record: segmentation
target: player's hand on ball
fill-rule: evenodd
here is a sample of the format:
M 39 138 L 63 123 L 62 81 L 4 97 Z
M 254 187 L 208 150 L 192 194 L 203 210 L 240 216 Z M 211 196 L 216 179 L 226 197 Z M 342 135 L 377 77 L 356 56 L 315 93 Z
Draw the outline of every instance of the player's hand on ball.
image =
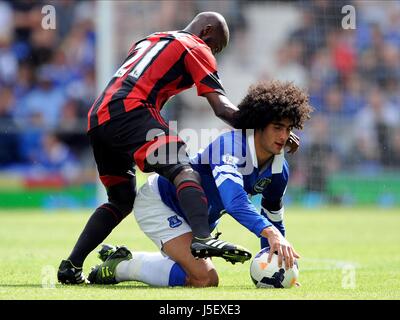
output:
M 289 148 L 288 153 L 292 153 L 291 154 L 295 153 L 298 149 L 300 145 L 300 139 L 297 135 L 292 132 L 291 132 L 289 137 L 286 143 L 285 147 L 287 147 Z
M 285 269 L 293 268 L 294 262 L 295 259 L 300 258 L 300 255 L 296 252 L 292 246 L 273 225 L 264 229 L 261 235 L 267 238 L 270 246 L 270 249 L 268 259 L 268 263 L 271 263 L 272 256 L 276 251 L 278 255 L 278 266 L 282 267 L 283 258 L 285 261 Z

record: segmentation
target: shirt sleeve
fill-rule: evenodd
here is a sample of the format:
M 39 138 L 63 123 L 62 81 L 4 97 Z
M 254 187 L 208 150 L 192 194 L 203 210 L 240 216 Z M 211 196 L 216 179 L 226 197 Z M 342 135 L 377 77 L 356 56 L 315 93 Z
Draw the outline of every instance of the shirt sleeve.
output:
M 285 236 L 284 216 L 284 212 L 283 197 L 286 190 L 289 177 L 289 170 L 287 162 L 285 161 L 282 172 L 278 174 L 272 175 L 272 180 L 270 184 L 266 186 L 262 193 L 261 208 L 261 214 L 265 217 L 280 231 L 283 236 Z
M 226 212 L 232 216 L 236 220 L 250 231 L 259 237 L 263 229 L 272 225 L 267 218 L 260 214 L 251 202 L 248 197 L 244 187 L 243 177 L 238 168 L 239 159 L 232 154 L 234 153 L 224 152 L 220 157 L 218 163 L 212 162 L 210 164 L 213 176 Z M 225 148 L 225 150 L 230 148 Z
M 225 95 L 225 92 L 217 72 L 217 66 L 215 58 L 212 54 L 209 48 L 205 46 L 198 46 L 188 50 L 184 61 L 186 70 L 191 76 L 197 88 L 197 94 L 200 96 L 210 92 L 216 92 Z

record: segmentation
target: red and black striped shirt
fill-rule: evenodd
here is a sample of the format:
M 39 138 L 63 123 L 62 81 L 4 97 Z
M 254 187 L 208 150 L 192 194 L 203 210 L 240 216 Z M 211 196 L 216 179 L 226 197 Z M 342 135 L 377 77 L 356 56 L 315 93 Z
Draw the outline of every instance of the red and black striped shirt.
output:
M 88 113 L 88 130 L 104 123 L 116 116 L 143 105 L 150 106 L 160 110 L 168 99 L 182 91 L 196 85 L 198 95 L 213 92 L 224 94 L 224 90 L 218 76 L 216 61 L 209 47 L 198 37 L 188 32 L 182 31 L 156 33 L 152 34 L 134 44 L 124 62 L 114 75 L 103 92 L 95 101 Z

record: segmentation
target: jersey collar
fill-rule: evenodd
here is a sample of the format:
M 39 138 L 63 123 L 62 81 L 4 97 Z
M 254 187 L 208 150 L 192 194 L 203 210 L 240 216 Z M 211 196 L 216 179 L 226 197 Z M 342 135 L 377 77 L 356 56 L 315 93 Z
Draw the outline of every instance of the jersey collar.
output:
M 250 129 L 246 130 L 247 139 L 247 143 L 253 167 L 258 168 L 258 164 L 256 152 L 255 147 L 255 143 L 254 139 L 255 139 L 254 131 L 253 129 Z
M 283 169 L 284 161 L 285 160 L 284 155 L 284 149 L 282 149 L 281 153 L 277 155 L 274 156 L 274 159 L 272 163 L 271 173 L 274 174 L 282 173 Z
M 258 163 L 255 147 L 255 140 L 254 130 L 246 130 L 247 140 L 247 144 L 249 151 L 252 163 L 254 168 L 259 168 Z M 271 172 L 273 174 L 281 173 L 283 171 L 284 157 L 284 149 L 282 149 L 281 153 L 277 155 L 273 156 Z M 264 171 L 265 169 L 271 165 L 271 161 L 267 161 L 263 168 L 260 168 L 260 171 Z

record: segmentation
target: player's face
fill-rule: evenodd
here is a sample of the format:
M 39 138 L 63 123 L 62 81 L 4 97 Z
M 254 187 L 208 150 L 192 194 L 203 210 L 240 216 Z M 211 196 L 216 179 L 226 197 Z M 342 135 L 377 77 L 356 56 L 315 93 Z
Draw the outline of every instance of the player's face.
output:
M 293 123 L 288 119 L 282 119 L 284 120 L 274 121 L 266 126 L 261 132 L 260 140 L 260 144 L 264 152 L 270 154 L 271 156 L 279 154 L 284 147 L 289 137 L 291 131 L 293 127 Z

